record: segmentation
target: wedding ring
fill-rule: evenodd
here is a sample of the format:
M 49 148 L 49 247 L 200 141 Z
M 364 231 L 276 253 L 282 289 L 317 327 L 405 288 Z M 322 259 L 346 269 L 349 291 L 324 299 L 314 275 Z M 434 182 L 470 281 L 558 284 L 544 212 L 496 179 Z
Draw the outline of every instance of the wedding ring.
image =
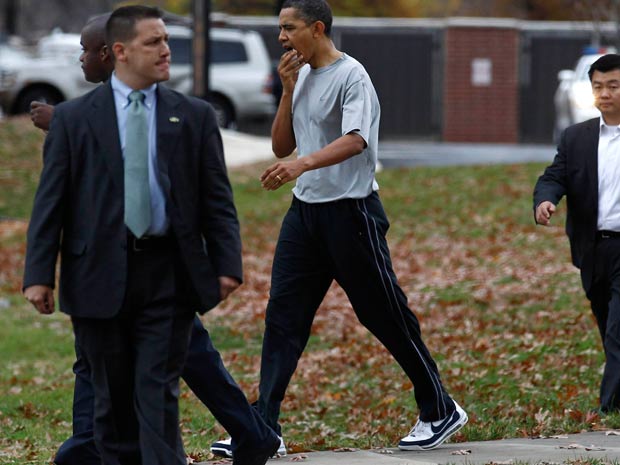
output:
M 278 181 L 279 182 L 281 183 L 282 182 L 282 178 L 278 175 L 275 176 Z

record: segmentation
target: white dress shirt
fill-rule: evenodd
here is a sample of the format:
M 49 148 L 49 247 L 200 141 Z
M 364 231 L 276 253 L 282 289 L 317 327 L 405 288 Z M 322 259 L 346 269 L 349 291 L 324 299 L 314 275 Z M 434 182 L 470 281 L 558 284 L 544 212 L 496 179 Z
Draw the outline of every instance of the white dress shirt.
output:
M 598 230 L 620 231 L 620 126 L 616 125 L 607 125 L 601 116 L 598 150 Z

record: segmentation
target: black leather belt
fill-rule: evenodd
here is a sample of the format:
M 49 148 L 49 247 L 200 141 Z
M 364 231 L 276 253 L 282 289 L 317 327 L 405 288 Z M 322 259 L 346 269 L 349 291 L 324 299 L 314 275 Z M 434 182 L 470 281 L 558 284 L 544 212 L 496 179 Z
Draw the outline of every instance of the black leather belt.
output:
M 600 230 L 598 231 L 597 232 L 597 239 L 603 239 L 620 238 L 620 232 L 618 231 Z
M 172 236 L 145 236 L 138 238 L 130 234 L 128 237 L 128 250 L 134 252 L 144 252 L 169 249 L 174 243 Z

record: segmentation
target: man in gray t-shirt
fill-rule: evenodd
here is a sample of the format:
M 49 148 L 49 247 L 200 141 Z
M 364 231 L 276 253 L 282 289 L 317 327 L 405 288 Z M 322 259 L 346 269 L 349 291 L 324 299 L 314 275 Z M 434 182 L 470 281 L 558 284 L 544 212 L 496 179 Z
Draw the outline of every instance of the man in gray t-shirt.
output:
M 388 349 L 413 383 L 415 396 L 420 412 L 419 420 L 398 446 L 405 450 L 430 449 L 438 446 L 467 422 L 467 414 L 446 392 L 441 382 L 437 367 L 421 337 L 418 320 L 408 307 L 406 296 L 400 288 L 392 268 L 388 245 L 385 236 L 389 225 L 377 193 L 378 186 L 375 180 L 380 112 L 379 102 L 368 74 L 359 62 L 336 49 L 329 36 L 332 19 L 330 8 L 324 0 L 286 0 L 280 15 L 280 42 L 288 51 L 283 54 L 278 69 L 283 85 L 283 92 L 272 128 L 273 150 L 278 158 L 287 157 L 297 149 L 297 159 L 272 164 L 261 176 L 262 186 L 272 191 L 296 179 L 292 204 L 283 221 L 274 258 L 261 364 L 261 375 L 257 408 L 267 424 L 282 435 L 278 420 L 281 404 L 287 387 L 307 342 L 315 313 L 334 279 L 344 289 L 359 319 Z
M 295 197 L 305 202 L 315 203 L 354 198 L 365 198 L 379 188 L 374 178 L 377 155 L 380 108 L 377 96 L 369 76 L 359 62 L 343 52 L 334 62 L 319 68 L 313 68 L 309 65 L 302 67 L 293 94 L 292 108 L 294 133 L 299 157 L 311 156 L 342 136 L 350 135 L 366 143 L 362 152 L 332 165 L 313 170 L 306 171 L 300 175 L 293 190 Z

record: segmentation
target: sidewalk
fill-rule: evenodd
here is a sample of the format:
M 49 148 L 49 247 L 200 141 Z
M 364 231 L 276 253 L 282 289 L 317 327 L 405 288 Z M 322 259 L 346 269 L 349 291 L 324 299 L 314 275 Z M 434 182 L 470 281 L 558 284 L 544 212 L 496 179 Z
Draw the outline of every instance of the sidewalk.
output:
M 380 141 L 379 146 L 379 161 L 383 168 L 423 166 L 436 166 L 519 163 L 532 162 L 540 162 L 551 163 L 555 154 L 555 147 L 551 145 L 529 144 L 457 143 L 413 141 Z M 271 141 L 269 137 L 252 135 L 229 130 L 222 130 L 226 161 L 228 167 L 235 167 L 260 161 L 273 161 L 277 160 L 271 149 Z
M 301 453 L 270 460 L 267 465 L 283 465 L 287 463 L 305 463 L 313 465 L 429 465 L 433 464 L 478 465 L 504 465 L 521 463 L 540 464 L 555 464 L 583 459 L 616 462 L 620 461 L 620 431 L 610 432 L 590 432 L 543 439 L 514 439 L 480 442 L 448 443 L 429 451 L 400 451 L 396 449 L 384 449 L 369 451 L 337 452 L 333 451 Z M 230 460 L 202 462 L 202 465 L 223 464 L 231 464 Z
M 226 165 L 230 168 L 261 161 L 273 160 L 275 162 L 276 158 L 272 151 L 270 138 L 242 133 L 231 130 L 221 129 Z

